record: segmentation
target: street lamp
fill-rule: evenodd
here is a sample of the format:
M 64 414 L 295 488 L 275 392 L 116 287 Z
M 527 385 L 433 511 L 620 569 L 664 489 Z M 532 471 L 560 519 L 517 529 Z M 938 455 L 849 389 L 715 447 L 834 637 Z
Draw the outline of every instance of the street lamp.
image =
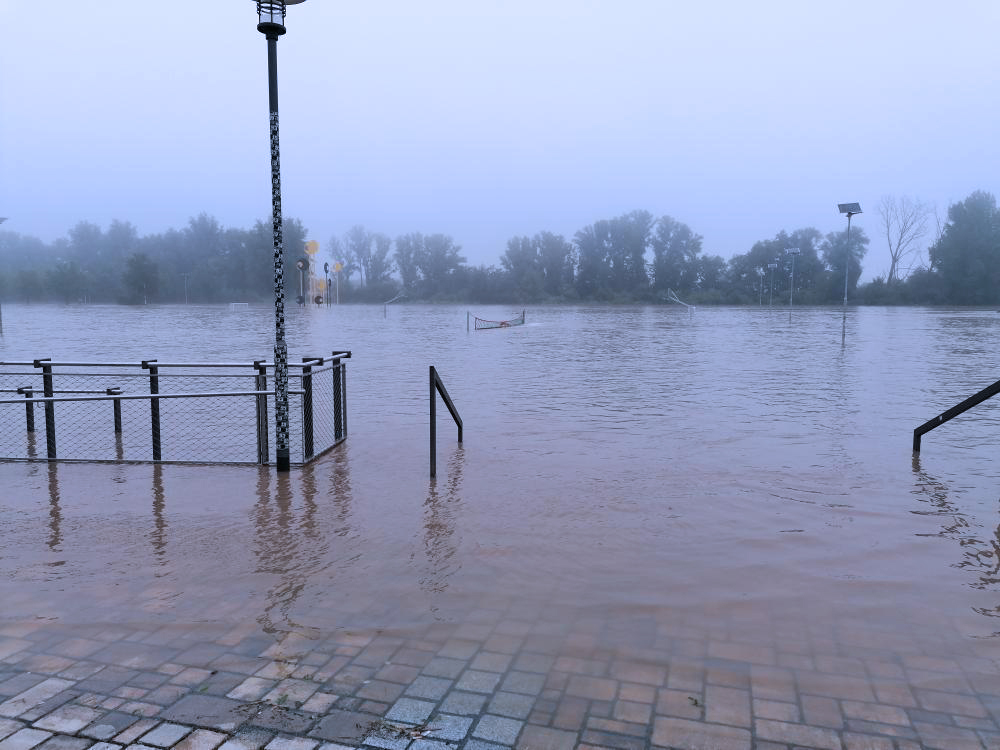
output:
M 769 297 L 769 307 L 773 305 L 773 289 L 774 271 L 778 265 L 776 258 L 775 262 L 769 263 L 768 267 L 771 271 L 771 279 Z
M 790 306 L 790 311 L 793 304 L 794 284 L 794 277 L 795 259 L 801 252 L 798 247 L 786 249 L 785 253 L 791 255 L 792 259 L 791 272 Z
M 285 338 L 282 222 L 280 176 L 279 127 L 277 79 L 277 38 L 286 32 L 284 25 L 286 5 L 297 4 L 305 0 L 256 0 L 259 21 L 257 29 L 266 36 L 268 51 L 268 65 L 272 200 L 273 239 L 274 255 L 273 259 L 275 304 L 275 345 L 274 349 L 275 375 L 276 467 L 279 472 L 287 472 L 290 468 L 287 348 Z
M 847 237 L 847 241 L 845 255 L 845 272 L 844 301 L 843 303 L 846 309 L 848 289 L 848 277 L 850 250 L 850 236 L 851 218 L 853 215 L 862 213 L 860 203 L 853 203 L 838 204 L 839 212 L 847 215 L 848 222 Z

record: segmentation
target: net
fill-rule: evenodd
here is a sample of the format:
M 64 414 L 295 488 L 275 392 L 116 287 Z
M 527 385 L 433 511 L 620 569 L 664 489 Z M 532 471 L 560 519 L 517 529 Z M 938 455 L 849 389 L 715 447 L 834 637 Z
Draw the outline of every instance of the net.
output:
M 525 324 L 525 313 L 523 310 L 519 316 L 507 320 L 499 321 L 486 320 L 473 316 L 476 330 L 503 328 Z

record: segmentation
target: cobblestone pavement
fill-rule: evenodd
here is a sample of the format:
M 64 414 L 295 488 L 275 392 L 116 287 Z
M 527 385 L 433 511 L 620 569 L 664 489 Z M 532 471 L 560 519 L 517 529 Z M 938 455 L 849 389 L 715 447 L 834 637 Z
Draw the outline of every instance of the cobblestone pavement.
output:
M 872 623 L 826 617 L 724 618 L 696 623 L 659 610 L 629 616 L 630 648 L 608 648 L 618 626 L 613 615 L 586 616 L 551 605 L 540 612 L 518 613 L 513 606 L 486 609 L 462 624 L 435 623 L 406 633 L 265 633 L 257 626 L 72 626 L 0 621 L 0 750 L 112 750 L 123 747 L 192 750 L 328 750 L 361 746 L 386 750 L 503 750 L 569 750 L 575 748 L 714 750 L 813 748 L 863 750 L 1000 748 L 1000 678 L 992 639 L 967 639 L 941 656 L 941 625 L 905 632 Z

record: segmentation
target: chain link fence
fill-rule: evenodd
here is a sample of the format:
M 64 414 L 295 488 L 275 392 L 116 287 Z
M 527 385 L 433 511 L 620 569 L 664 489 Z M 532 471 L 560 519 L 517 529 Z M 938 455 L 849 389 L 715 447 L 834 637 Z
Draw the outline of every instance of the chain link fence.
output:
M 0 362 L 0 459 L 36 461 L 102 461 L 271 464 L 276 455 L 273 363 L 162 363 L 152 360 L 135 363 L 99 363 L 57 362 L 41 359 L 30 362 Z M 302 363 L 289 363 L 289 444 L 291 465 L 304 465 L 346 438 L 346 362 L 351 352 L 333 352 L 332 356 L 303 359 Z

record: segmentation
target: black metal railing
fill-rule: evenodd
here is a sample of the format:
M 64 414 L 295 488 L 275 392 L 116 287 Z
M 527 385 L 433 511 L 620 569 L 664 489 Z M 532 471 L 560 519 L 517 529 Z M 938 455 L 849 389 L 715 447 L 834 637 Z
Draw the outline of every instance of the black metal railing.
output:
M 151 359 L 136 363 L 55 362 L 41 358 L 30 362 L 0 362 L 0 459 L 15 460 L 108 461 L 269 464 L 276 453 L 274 442 L 274 390 L 268 388 L 269 370 L 272 377 L 274 364 L 261 359 L 251 363 L 162 363 Z M 338 351 L 327 357 L 304 358 L 301 364 L 289 363 L 290 396 L 291 463 L 300 466 L 319 456 L 346 438 L 346 359 L 352 357 L 350 351 Z M 39 451 L 35 416 L 36 406 L 45 409 L 45 448 Z
M 429 371 L 430 415 L 430 477 L 436 477 L 436 394 L 440 394 L 457 426 L 459 443 L 463 442 L 463 422 L 454 404 L 434 366 L 430 366 Z
M 960 403 L 928 421 L 915 429 L 913 433 L 913 452 L 920 452 L 922 435 L 930 431 L 988 399 L 1000 392 L 1000 379 L 991 385 L 966 399 Z

